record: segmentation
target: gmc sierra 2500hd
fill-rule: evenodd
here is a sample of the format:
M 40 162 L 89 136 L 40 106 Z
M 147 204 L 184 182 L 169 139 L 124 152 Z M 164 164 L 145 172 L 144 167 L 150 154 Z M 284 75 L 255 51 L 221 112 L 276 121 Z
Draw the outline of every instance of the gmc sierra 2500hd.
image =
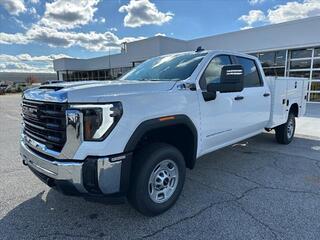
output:
M 293 78 L 266 78 L 258 58 L 249 55 L 224 51 L 199 51 L 172 54 L 156 57 L 146 61 L 132 70 L 117 81 L 68 82 L 45 85 L 24 92 L 22 101 L 23 123 L 21 138 L 21 155 L 24 163 L 36 175 L 47 184 L 66 194 L 74 194 L 86 197 L 126 196 L 131 204 L 143 214 L 150 216 L 162 213 L 171 207 L 177 200 L 183 188 L 187 168 L 194 168 L 196 159 L 205 154 L 261 133 L 265 130 L 275 129 L 276 140 L 282 144 L 288 144 L 293 140 L 295 129 L 295 117 L 305 114 L 307 82 L 303 79 Z

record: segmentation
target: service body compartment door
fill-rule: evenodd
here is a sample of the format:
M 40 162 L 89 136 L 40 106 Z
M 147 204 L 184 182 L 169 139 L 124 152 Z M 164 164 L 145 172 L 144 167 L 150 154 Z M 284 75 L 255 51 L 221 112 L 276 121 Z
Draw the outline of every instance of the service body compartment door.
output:
M 287 88 L 287 78 L 266 77 L 266 80 L 270 88 L 271 94 L 271 109 L 269 122 L 267 126 L 268 128 L 272 128 L 272 126 L 276 126 L 281 124 L 285 122 L 286 120 L 286 110 Z
M 270 120 L 266 127 L 269 128 L 273 128 L 282 124 L 286 122 L 288 117 L 288 113 L 290 109 L 290 107 L 293 103 L 297 103 L 299 108 L 299 116 L 304 115 L 306 106 L 307 83 L 307 79 L 301 78 L 279 77 L 267 77 L 266 80 L 270 88 L 272 97 L 271 102 L 272 102 L 271 107 Z

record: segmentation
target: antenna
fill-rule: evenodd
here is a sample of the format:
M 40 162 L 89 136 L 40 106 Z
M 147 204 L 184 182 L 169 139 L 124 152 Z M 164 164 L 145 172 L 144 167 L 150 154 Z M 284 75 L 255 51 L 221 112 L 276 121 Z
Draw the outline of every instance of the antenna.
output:
M 206 49 L 204 49 L 200 46 L 198 47 L 197 48 L 195 52 L 201 52 L 205 50 Z
M 112 80 L 112 75 L 111 64 L 110 49 L 110 47 L 109 45 L 108 52 L 108 56 L 109 70 L 109 75 Z

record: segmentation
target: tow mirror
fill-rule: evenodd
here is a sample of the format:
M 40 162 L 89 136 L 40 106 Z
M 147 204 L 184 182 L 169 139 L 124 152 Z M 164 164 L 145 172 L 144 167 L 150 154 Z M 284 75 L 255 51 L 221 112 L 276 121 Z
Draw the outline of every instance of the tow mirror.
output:
M 244 71 L 242 65 L 227 65 L 223 66 L 221 71 L 220 82 L 218 83 L 209 83 L 207 86 L 207 91 L 210 92 L 214 92 L 218 91 L 222 93 L 229 92 L 240 92 L 243 90 L 244 84 Z

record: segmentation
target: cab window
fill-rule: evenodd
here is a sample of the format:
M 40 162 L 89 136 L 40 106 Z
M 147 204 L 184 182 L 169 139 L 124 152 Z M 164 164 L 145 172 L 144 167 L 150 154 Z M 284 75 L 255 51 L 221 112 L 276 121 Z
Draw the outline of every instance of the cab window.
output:
M 241 57 L 236 56 L 236 57 L 238 64 L 242 65 L 244 70 L 244 86 L 245 88 L 254 87 L 259 87 L 263 85 L 258 72 L 255 61 L 252 59 Z
M 220 82 L 220 78 L 222 67 L 226 65 L 230 65 L 231 63 L 230 57 L 227 55 L 222 55 L 214 57 L 208 65 L 202 76 L 200 84 L 200 86 L 202 89 L 206 89 L 207 85 L 210 83 L 218 83 Z

